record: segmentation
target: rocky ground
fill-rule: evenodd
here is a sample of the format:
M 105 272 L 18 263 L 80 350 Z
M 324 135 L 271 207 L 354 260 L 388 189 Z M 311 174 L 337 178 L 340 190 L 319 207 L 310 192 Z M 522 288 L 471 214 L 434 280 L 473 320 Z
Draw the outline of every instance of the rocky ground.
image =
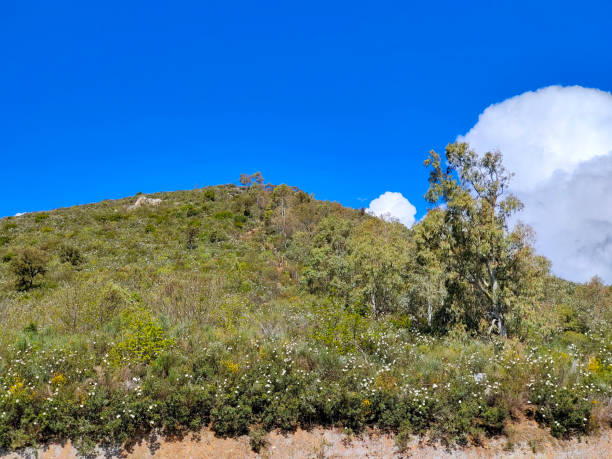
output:
M 268 446 L 257 455 L 251 450 L 248 437 L 225 439 L 215 437 L 208 429 L 180 440 L 172 440 L 150 437 L 126 449 L 114 449 L 99 450 L 93 457 L 97 459 L 123 458 L 128 459 L 237 458 L 275 458 L 279 459 L 298 458 L 479 458 L 521 458 L 526 457 L 549 458 L 603 458 L 612 456 L 612 430 L 606 430 L 585 438 L 562 441 L 556 440 L 534 423 L 524 422 L 507 428 L 508 436 L 489 440 L 485 445 L 449 450 L 438 444 L 427 444 L 415 438 L 403 452 L 399 451 L 392 436 L 370 432 L 357 437 L 348 437 L 341 430 L 329 429 L 298 430 L 289 434 L 274 432 L 268 435 Z M 53 445 L 37 450 L 30 450 L 2 455 L 3 458 L 12 459 L 36 458 L 45 459 L 70 459 L 79 457 L 75 449 L 70 443 Z

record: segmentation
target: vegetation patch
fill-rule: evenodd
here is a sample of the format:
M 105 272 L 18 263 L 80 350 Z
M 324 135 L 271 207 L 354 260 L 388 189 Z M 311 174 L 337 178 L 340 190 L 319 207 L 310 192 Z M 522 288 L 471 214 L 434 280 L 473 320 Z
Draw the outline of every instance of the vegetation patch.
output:
M 415 434 L 427 434 L 448 444 L 481 443 L 486 437 L 506 434 L 510 421 L 528 416 L 559 438 L 585 434 L 597 428 L 612 394 L 612 290 L 598 279 L 579 285 L 552 276 L 548 262 L 533 251 L 526 227 L 510 228 L 509 218 L 521 203 L 501 192 L 509 178 L 497 153 L 480 157 L 459 143 L 445 151 L 450 169 L 442 168 L 440 155 L 431 155 L 429 201 L 439 205 L 410 229 L 331 202 L 319 201 L 292 186 L 266 184 L 260 174 L 241 176 L 241 184 L 156 194 L 156 205 L 127 210 L 134 197 L 2 220 L 0 229 L 0 448 L 16 449 L 70 438 L 83 453 L 102 443 L 121 444 L 154 430 L 174 437 L 209 425 L 218 436 L 248 435 L 253 450 L 265 449 L 267 432 L 276 428 L 286 431 L 313 426 L 338 426 L 355 433 L 373 427 L 396 433 L 400 446 Z

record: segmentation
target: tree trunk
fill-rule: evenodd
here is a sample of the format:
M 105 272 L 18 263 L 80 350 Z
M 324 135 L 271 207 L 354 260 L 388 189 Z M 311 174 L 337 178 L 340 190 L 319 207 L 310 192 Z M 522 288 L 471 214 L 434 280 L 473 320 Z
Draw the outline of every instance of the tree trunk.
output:
M 500 336 L 506 338 L 507 336 L 507 332 L 504 318 L 500 314 L 499 323 L 498 321 L 499 327 L 499 332 Z
M 431 301 L 428 297 L 427 302 L 427 323 L 429 327 L 431 327 L 432 321 L 432 308 Z
M 372 292 L 371 297 L 371 303 L 373 312 L 375 317 L 378 315 L 378 310 L 376 302 L 376 297 L 374 292 Z
M 281 199 L 281 208 L 282 220 L 283 236 L 287 235 L 286 234 L 286 215 L 285 200 L 283 196 Z
M 494 311 L 490 313 L 492 314 L 493 319 L 489 328 L 488 332 L 489 336 L 495 327 L 496 329 L 497 327 L 498 333 L 501 337 L 507 337 L 507 332 L 504 318 L 498 311 Z
M 495 274 L 489 263 L 486 264 L 488 269 L 491 282 L 491 299 L 493 311 L 492 312 L 493 317 L 497 320 L 497 324 L 499 335 L 503 337 L 507 337 L 507 332 L 504 319 L 500 309 L 499 300 L 499 285 Z

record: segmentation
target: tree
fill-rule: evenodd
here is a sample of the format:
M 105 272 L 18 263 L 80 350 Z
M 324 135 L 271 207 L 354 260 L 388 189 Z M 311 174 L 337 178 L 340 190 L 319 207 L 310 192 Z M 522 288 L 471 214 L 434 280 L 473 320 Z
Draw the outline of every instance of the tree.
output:
M 280 234 L 281 238 L 281 246 L 286 247 L 288 238 L 291 237 L 296 228 L 297 223 L 292 211 L 295 204 L 296 199 L 299 199 L 297 191 L 294 187 L 290 187 L 284 184 L 282 184 L 274 187 L 270 195 L 270 201 L 264 216 L 266 223 L 270 229 Z
M 314 236 L 304 272 L 304 281 L 310 291 L 314 293 L 331 294 L 347 303 L 351 288 L 351 271 L 348 259 L 349 249 L 347 245 L 347 240 L 352 231 L 353 225 L 350 221 L 333 216 L 328 216 L 321 221 Z
M 350 252 L 349 261 L 353 277 L 351 295 L 355 303 L 369 305 L 374 316 L 391 311 L 397 306 L 399 298 L 405 290 L 407 284 L 406 279 L 410 249 L 410 241 L 408 235 L 408 229 L 399 222 L 389 223 L 376 218 L 369 218 L 356 227 L 348 241 Z
M 425 305 L 426 320 L 428 327 L 432 327 L 434 313 L 440 309 L 447 294 L 446 289 L 447 269 L 442 254 L 446 247 L 444 235 L 444 224 L 445 212 L 440 209 L 432 209 L 418 224 L 413 227 L 414 253 L 411 258 L 412 264 L 410 271 L 410 297 L 412 306 Z
M 255 184 L 258 188 L 263 184 L 264 180 L 263 176 L 262 176 L 261 172 L 256 172 L 250 175 L 246 174 L 241 174 L 239 180 L 242 185 L 250 188 Z
M 46 264 L 48 260 L 48 257 L 46 253 L 38 249 L 30 247 L 27 247 L 19 252 L 12 260 L 11 265 L 12 272 L 17 276 L 16 288 L 20 290 L 28 290 L 32 288 L 36 279 L 46 273 Z
M 443 168 L 440 155 L 433 150 L 425 163 L 431 170 L 429 180 L 430 186 L 425 197 L 432 204 L 445 203 L 445 236 L 448 244 L 445 260 L 451 273 L 455 278 L 455 294 L 463 299 L 470 298 L 475 300 L 475 314 L 488 316 L 492 327 L 496 328 L 501 336 L 507 336 L 505 316 L 514 302 L 511 298 L 521 293 L 521 281 L 525 274 L 522 268 L 524 258 L 531 255 L 524 229 L 518 228 L 509 232 L 509 218 L 522 207 L 522 203 L 507 190 L 512 176 L 503 166 L 501 152 L 488 152 L 480 156 L 465 143 L 453 143 L 446 147 L 447 167 Z
M 348 220 L 329 215 L 322 220 L 313 239 L 313 245 L 304 270 L 304 281 L 312 293 L 328 294 L 337 299 L 346 306 L 356 307 L 357 311 L 363 314 L 370 310 L 374 316 L 394 309 L 399 302 L 399 297 L 405 292 L 410 240 L 408 236 L 408 229 L 399 223 L 390 223 L 371 217 L 356 225 Z
M 600 277 L 595 276 L 588 283 L 577 285 L 574 295 L 575 308 L 580 316 L 582 317 L 590 329 L 595 330 L 610 322 L 612 315 L 612 287 L 606 286 Z

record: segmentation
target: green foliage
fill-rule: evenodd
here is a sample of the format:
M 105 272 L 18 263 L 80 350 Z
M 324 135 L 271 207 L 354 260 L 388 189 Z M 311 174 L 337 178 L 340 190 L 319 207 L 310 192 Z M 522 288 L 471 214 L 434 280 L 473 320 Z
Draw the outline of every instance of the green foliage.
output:
M 304 274 L 304 281 L 312 293 L 322 293 L 330 291 L 339 298 L 347 298 L 350 290 L 349 284 L 350 266 L 347 258 L 349 252 L 347 241 L 352 229 L 352 222 L 329 216 L 322 220 L 313 239 Z
M 488 336 L 490 301 L 465 279 L 449 252 L 455 243 L 449 215 L 443 208 L 431 212 L 411 229 L 329 202 L 319 201 L 294 187 L 269 185 L 247 176 L 241 186 L 229 185 L 154 195 L 162 202 L 128 209 L 134 198 L 52 211 L 38 222 L 35 214 L 0 221 L 0 235 L 8 237 L 0 248 L 0 379 L 0 448 L 11 449 L 69 439 L 84 453 L 101 443 L 122 443 L 153 431 L 180 436 L 208 425 L 221 436 L 249 433 L 253 450 L 265 447 L 266 431 L 277 428 L 288 431 L 317 425 L 342 427 L 354 432 L 373 427 L 396 433 L 403 444 L 410 435 L 426 433 L 446 443 L 478 442 L 485 436 L 503 434 L 511 419 L 527 414 L 559 436 L 581 434 L 596 426 L 598 408 L 612 397 L 612 290 L 597 279 L 579 286 L 548 275 L 546 261 L 526 251 L 512 252 L 509 245 L 498 247 L 503 253 L 516 253 L 517 271 L 498 278 L 503 285 L 504 314 L 510 338 Z M 24 247 L 33 247 L 47 272 L 35 274 L 29 291 L 15 292 L 13 260 L 22 260 Z M 511 233 L 503 231 L 491 240 L 517 244 Z
M 234 216 L 232 211 L 226 210 L 227 211 L 222 211 L 215 214 L 214 213 L 214 218 L 219 220 L 226 219 L 234 218 L 232 217 Z
M 35 281 L 46 273 L 47 269 L 48 255 L 43 251 L 32 247 L 28 247 L 18 252 L 16 256 L 11 258 L 11 269 L 14 275 L 17 277 L 16 286 L 18 290 L 28 290 L 35 286 Z
M 151 316 L 145 309 L 139 308 L 124 312 L 121 319 L 121 325 L 119 330 L 121 339 L 110 350 L 110 362 L 115 366 L 147 364 L 154 360 L 157 356 L 171 347 L 175 340 L 168 337 L 166 332 Z
M 195 225 L 192 224 L 187 228 L 186 233 L 186 248 L 189 250 L 194 250 L 196 247 L 196 240 L 199 234 L 199 228 Z
M 410 243 L 406 229 L 401 224 L 387 224 L 371 217 L 357 226 L 334 217 L 326 217 L 321 223 L 312 241 L 313 247 L 310 252 L 304 274 L 304 281 L 312 293 L 328 292 L 348 304 L 353 304 L 362 310 L 370 309 L 374 315 L 396 309 L 400 298 L 406 287 L 409 248 Z
M 3 229 L 5 232 L 8 231 L 18 228 L 18 226 L 16 222 L 7 221 L 4 225 Z
M 425 163 L 431 170 L 426 198 L 431 204 L 445 203 L 442 237 L 429 243 L 432 251 L 441 251 L 443 261 L 452 276 L 449 285 L 448 294 L 461 320 L 471 328 L 475 328 L 483 319 L 491 322 L 490 330 L 496 327 L 500 335 L 507 336 L 507 316 L 518 302 L 531 301 L 528 279 L 546 272 L 534 273 L 540 266 L 534 263 L 533 250 L 529 244 L 530 230 L 520 225 L 510 232 L 508 227 L 510 217 L 522 207 L 522 203 L 507 190 L 512 176 L 504 169 L 500 152 L 488 152 L 480 156 L 465 143 L 453 143 L 446 147 L 447 168 L 443 168 L 441 156 L 433 150 Z
M 239 405 L 235 406 L 226 402 L 215 408 L 211 412 L 211 416 L 213 423 L 213 429 L 216 434 L 220 436 L 232 436 L 243 435 L 248 432 L 248 428 L 252 421 L 252 412 L 249 406 Z
M 343 355 L 355 351 L 359 345 L 366 341 L 364 335 L 367 331 L 367 320 L 360 314 L 348 308 L 340 307 L 332 303 L 325 306 L 320 306 L 315 309 L 320 325 L 313 330 L 313 339 L 316 341 L 333 348 Z
M 267 433 L 265 429 L 261 428 L 252 428 L 249 433 L 249 443 L 251 447 L 254 452 L 259 453 L 268 445 L 267 439 Z
M 245 223 L 247 222 L 247 217 L 244 215 L 235 215 L 233 219 L 234 223 L 234 226 L 238 228 L 243 228 Z
M 95 217 L 99 222 L 104 223 L 117 222 L 127 218 L 128 217 L 124 214 L 116 211 L 112 213 L 106 213 L 95 215 Z
M 37 213 L 34 218 L 36 223 L 40 223 L 44 221 L 49 218 L 49 214 L 45 213 Z
M 245 186 L 249 187 L 256 186 L 260 186 L 263 184 L 264 180 L 263 176 L 262 176 L 261 172 L 257 172 L 251 175 L 245 174 L 241 174 L 240 177 L 240 183 Z
M 564 331 L 567 331 L 583 333 L 587 330 L 586 324 L 584 323 L 582 319 L 579 315 L 578 311 L 566 305 L 560 305 L 558 309 L 559 318 L 560 318 Z
M 353 273 L 351 298 L 362 305 L 369 305 L 375 316 L 381 313 L 393 311 L 397 309 L 401 295 L 405 293 L 408 270 L 410 244 L 407 231 L 404 226 L 398 223 L 389 225 L 377 219 L 368 219 L 356 228 L 354 233 L 348 241 L 350 252 L 349 260 Z
M 77 267 L 81 265 L 85 260 L 80 250 L 76 247 L 67 244 L 63 244 L 59 249 L 59 253 L 60 261 L 71 264 L 72 266 Z
M 587 432 L 589 424 L 589 419 L 591 415 L 591 403 L 584 399 L 584 394 L 565 388 L 559 389 L 542 385 L 538 385 L 533 394 L 534 399 L 543 402 L 539 409 L 535 413 L 535 419 L 550 426 L 551 434 L 556 437 L 567 437 L 573 434 L 582 434 Z
M 215 199 L 215 192 L 214 190 L 209 188 L 205 190 L 204 195 L 205 199 L 209 201 L 214 201 Z
M 183 206 L 182 210 L 188 218 L 197 216 L 200 212 L 200 209 L 196 208 L 193 204 L 190 203 L 184 206 Z

